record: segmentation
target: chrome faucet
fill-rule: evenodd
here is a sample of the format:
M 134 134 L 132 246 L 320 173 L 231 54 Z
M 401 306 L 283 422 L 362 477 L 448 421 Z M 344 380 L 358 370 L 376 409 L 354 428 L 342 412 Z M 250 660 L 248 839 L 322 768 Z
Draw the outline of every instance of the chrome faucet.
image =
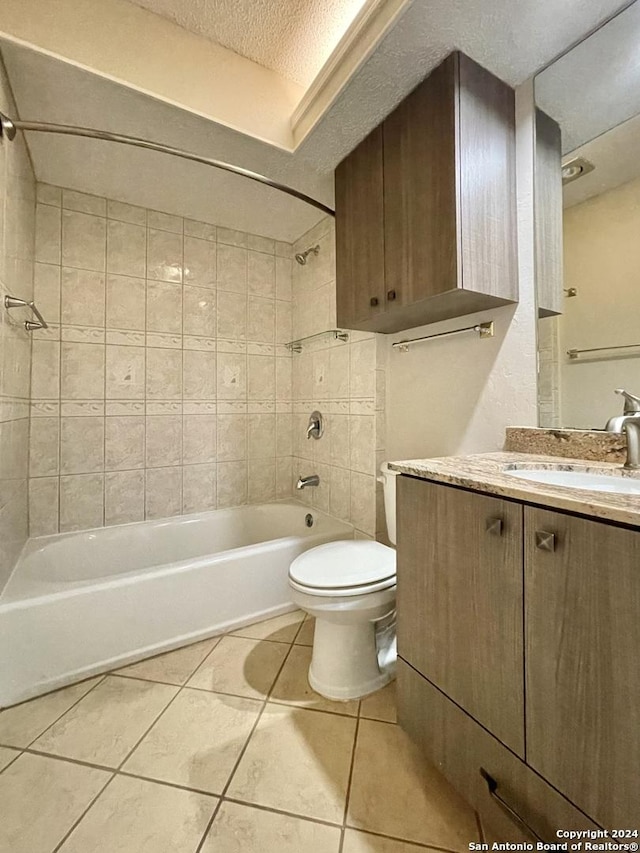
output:
M 323 435 L 324 430 L 323 417 L 320 411 L 316 410 L 310 416 L 306 434 L 307 439 L 313 438 L 317 440 Z
M 621 433 L 624 431 L 624 425 L 629 418 L 636 419 L 640 418 L 640 397 L 634 395 L 622 389 L 615 389 L 615 393 L 624 397 L 624 407 L 623 414 L 609 419 L 605 427 L 606 431 Z
M 320 477 L 316 474 L 304 477 L 300 476 L 296 484 L 296 489 L 301 490 L 307 487 L 312 486 L 319 486 L 320 482 Z
M 640 469 L 640 418 L 634 417 L 630 417 L 623 423 L 623 431 L 626 432 L 627 444 L 627 458 L 624 464 L 624 468 L 635 470 Z

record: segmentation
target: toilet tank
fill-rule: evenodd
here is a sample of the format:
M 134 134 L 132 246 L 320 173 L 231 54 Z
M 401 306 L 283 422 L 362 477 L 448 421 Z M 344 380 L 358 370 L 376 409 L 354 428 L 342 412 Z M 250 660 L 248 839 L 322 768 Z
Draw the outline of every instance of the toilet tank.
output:
M 400 472 L 389 470 L 388 463 L 384 462 L 381 466 L 380 471 L 380 476 L 376 479 L 383 485 L 384 497 L 384 504 L 388 536 L 391 543 L 396 545 L 396 479 Z

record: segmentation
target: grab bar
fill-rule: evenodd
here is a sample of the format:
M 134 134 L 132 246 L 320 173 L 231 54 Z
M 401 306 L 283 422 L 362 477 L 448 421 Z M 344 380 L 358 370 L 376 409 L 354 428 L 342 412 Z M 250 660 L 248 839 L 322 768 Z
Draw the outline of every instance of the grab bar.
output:
M 7 310 L 20 307 L 26 307 L 30 309 L 38 320 L 26 320 L 24 323 L 25 330 L 29 332 L 39 329 L 47 329 L 48 325 L 40 312 L 36 306 L 34 301 L 27 301 L 13 296 L 5 295 L 4 300 L 4 305 Z

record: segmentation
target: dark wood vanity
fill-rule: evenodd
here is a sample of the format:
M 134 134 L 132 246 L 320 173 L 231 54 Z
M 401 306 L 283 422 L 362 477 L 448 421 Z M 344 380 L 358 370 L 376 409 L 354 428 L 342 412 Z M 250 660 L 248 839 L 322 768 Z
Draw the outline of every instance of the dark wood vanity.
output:
M 558 829 L 640 829 L 640 529 L 405 475 L 398 479 L 398 677 L 400 722 L 501 840 L 563 841 L 555 835 Z

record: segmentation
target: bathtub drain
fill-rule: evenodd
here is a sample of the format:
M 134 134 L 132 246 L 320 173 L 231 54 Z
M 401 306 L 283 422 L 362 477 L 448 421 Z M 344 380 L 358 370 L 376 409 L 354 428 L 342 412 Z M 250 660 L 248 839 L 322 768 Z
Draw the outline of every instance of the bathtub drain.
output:
M 310 513 L 305 516 L 305 523 L 308 528 L 312 527 L 314 523 L 314 519 L 312 515 Z

